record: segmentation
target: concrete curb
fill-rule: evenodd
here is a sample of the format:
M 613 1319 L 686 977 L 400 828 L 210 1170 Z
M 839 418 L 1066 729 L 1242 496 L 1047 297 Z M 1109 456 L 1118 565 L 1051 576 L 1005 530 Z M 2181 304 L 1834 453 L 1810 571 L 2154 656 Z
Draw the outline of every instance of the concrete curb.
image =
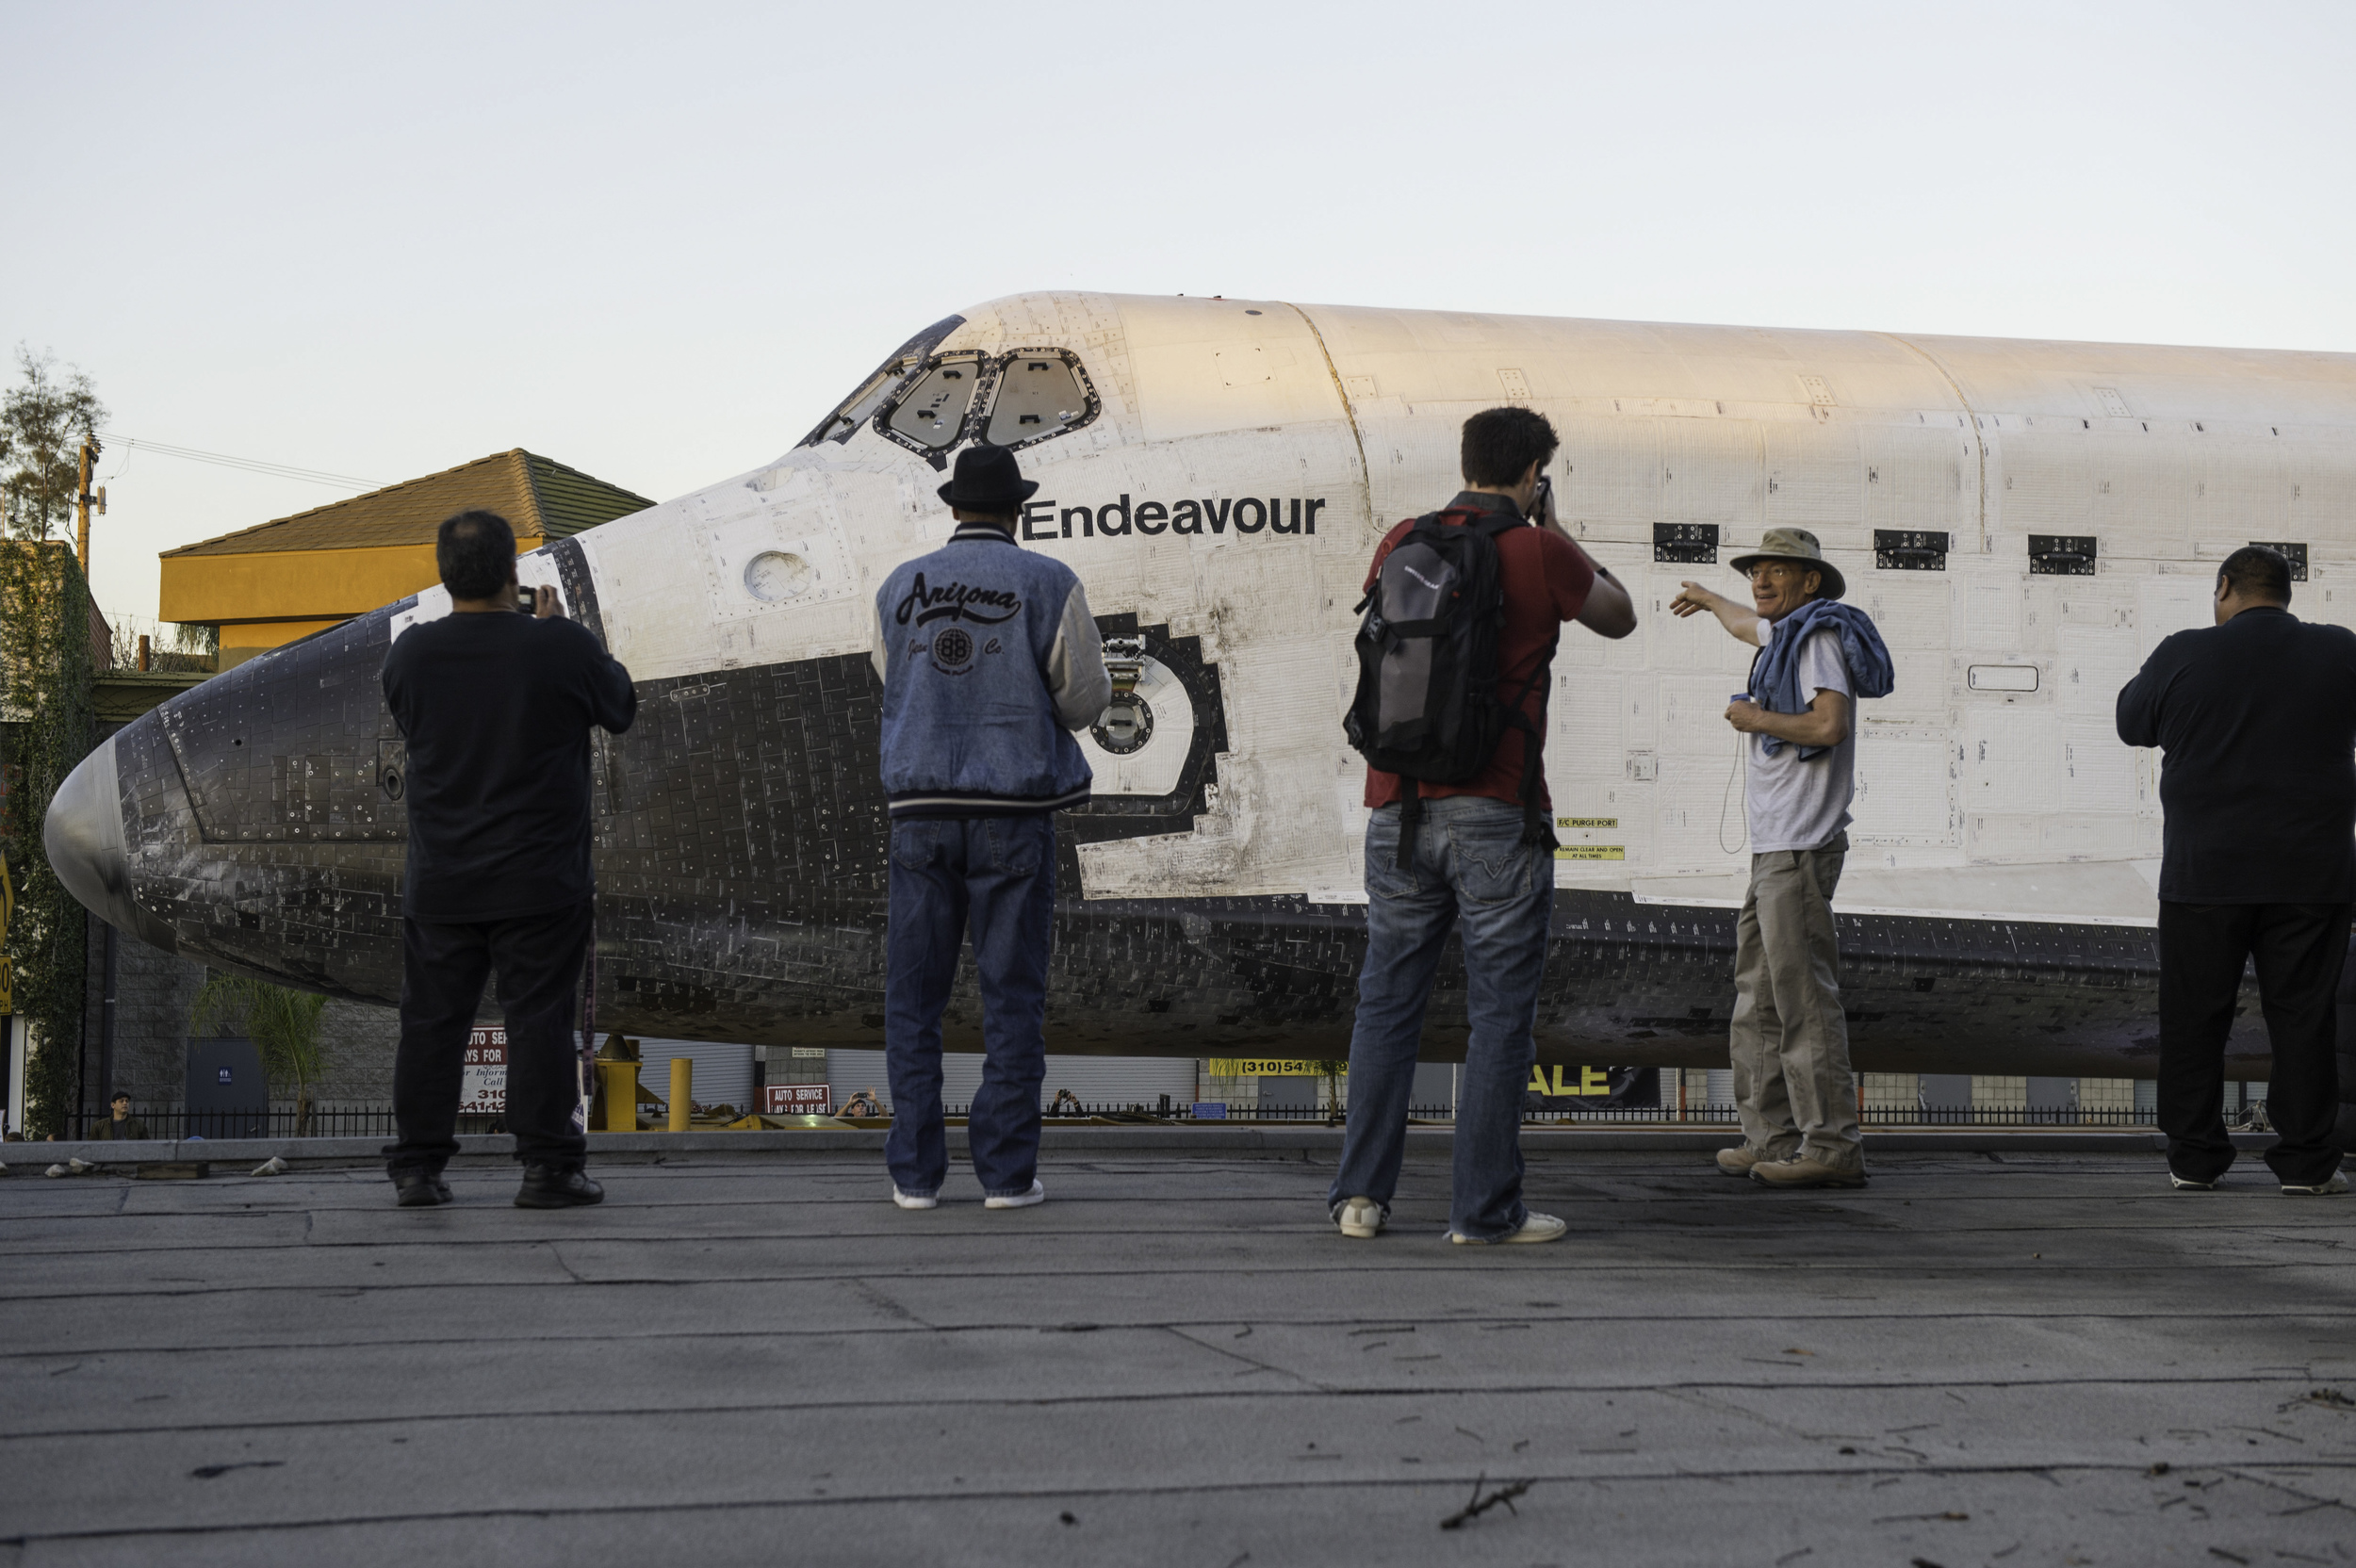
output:
M 75 1159 L 114 1170 L 203 1163 L 224 1174 L 241 1174 L 275 1157 L 299 1169 L 376 1166 L 382 1161 L 384 1139 L 374 1136 L 0 1144 L 0 1158 L 14 1175 L 38 1175 L 51 1164 Z M 1338 1154 L 1343 1129 L 1321 1125 L 1045 1127 L 1041 1150 L 1050 1155 Z M 590 1159 L 628 1164 L 686 1156 L 880 1153 L 886 1135 L 882 1129 L 792 1129 L 714 1133 L 638 1132 L 592 1135 Z M 2144 1153 L 2164 1152 L 2165 1139 L 2153 1130 L 1955 1128 L 1869 1130 L 1865 1140 L 1871 1153 Z M 1520 1144 L 1529 1152 L 1710 1152 L 1740 1141 L 1732 1126 L 1589 1126 L 1524 1128 Z M 464 1135 L 455 1164 L 505 1164 L 514 1159 L 514 1138 L 505 1135 Z M 1453 1128 L 1433 1124 L 1409 1128 L 1410 1152 L 1432 1155 L 1452 1148 Z M 2233 1134 L 2237 1150 L 2261 1152 L 2274 1142 L 2272 1134 Z M 964 1127 L 947 1129 L 948 1146 L 960 1154 L 967 1146 Z

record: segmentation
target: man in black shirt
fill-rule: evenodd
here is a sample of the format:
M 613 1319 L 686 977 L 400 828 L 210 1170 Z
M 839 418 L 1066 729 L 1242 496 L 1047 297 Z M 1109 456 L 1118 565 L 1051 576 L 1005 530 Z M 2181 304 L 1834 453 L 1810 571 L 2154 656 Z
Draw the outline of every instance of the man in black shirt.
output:
M 496 514 L 470 510 L 441 524 L 436 561 L 453 612 L 412 627 L 395 641 L 381 676 L 387 707 L 407 743 L 408 858 L 404 879 L 404 970 L 394 1092 L 399 1142 L 385 1150 L 402 1207 L 450 1201 L 440 1170 L 453 1152 L 466 1042 L 489 972 L 497 971 L 508 1037 L 506 1123 L 526 1168 L 517 1206 L 560 1207 L 598 1202 L 602 1188 L 586 1177 L 581 1071 L 573 1039 L 575 995 L 592 926 L 590 726 L 623 733 L 635 716 L 632 679 L 586 629 L 564 619 L 554 589 L 539 588 L 532 615 L 520 612 L 513 529 Z
M 2336 1005 L 2356 893 L 2356 633 L 2291 616 L 2291 571 L 2282 554 L 2255 545 L 2232 553 L 2218 571 L 2214 628 L 2179 632 L 2165 639 L 2117 699 L 2118 734 L 2130 745 L 2163 748 L 2164 857 L 2160 883 L 2160 1126 L 2168 1136 L 2170 1177 L 2177 1189 L 2213 1189 L 2235 1157 L 2221 1119 L 2223 1055 L 2247 960 L 2253 958 L 2274 1058 L 2266 1105 L 2280 1140 L 2265 1156 L 2287 1194 L 2333 1194 L 2348 1190 L 2333 1134 L 2337 1108 Z

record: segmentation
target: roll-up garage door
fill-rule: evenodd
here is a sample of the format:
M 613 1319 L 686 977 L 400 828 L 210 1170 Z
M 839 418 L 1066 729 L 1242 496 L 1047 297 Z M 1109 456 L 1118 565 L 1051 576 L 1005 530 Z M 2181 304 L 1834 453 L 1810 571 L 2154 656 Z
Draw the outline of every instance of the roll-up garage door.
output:
M 727 1104 L 743 1113 L 752 1110 L 753 1045 L 648 1038 L 639 1038 L 642 1085 L 667 1102 L 670 1093 L 670 1059 L 684 1056 L 694 1063 L 691 1088 L 691 1102 L 706 1106 Z

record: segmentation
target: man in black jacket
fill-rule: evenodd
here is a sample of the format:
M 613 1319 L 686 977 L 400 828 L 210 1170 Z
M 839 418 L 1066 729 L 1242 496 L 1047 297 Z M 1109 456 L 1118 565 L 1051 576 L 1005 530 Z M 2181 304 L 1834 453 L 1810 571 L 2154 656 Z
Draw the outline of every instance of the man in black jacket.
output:
M 2333 1133 L 2337 1108 L 2336 1005 L 2356 893 L 2356 632 L 2298 620 L 2290 614 L 2291 571 L 2282 553 L 2255 545 L 2230 554 L 2218 572 L 2214 626 L 2166 638 L 2117 699 L 2117 731 L 2129 745 L 2163 748 L 2164 857 L 2160 883 L 2160 1067 L 2158 1113 L 2177 1189 L 2213 1189 L 2235 1157 L 2221 1119 L 2223 1055 L 2246 962 L 2253 957 L 2274 1059 L 2266 1105 L 2280 1140 L 2265 1155 L 2287 1195 L 2347 1192 Z
M 588 630 L 564 619 L 554 589 L 540 588 L 532 614 L 520 613 L 513 529 L 498 514 L 469 510 L 443 522 L 436 561 L 452 613 L 410 627 L 392 645 L 381 676 L 387 707 L 407 743 L 408 855 L 403 882 L 404 969 L 393 1091 L 399 1141 L 385 1150 L 401 1206 L 428 1206 L 451 1200 L 440 1170 L 457 1149 L 455 1131 L 466 1040 L 489 973 L 496 970 L 507 1033 L 506 1124 L 526 1168 L 517 1206 L 553 1208 L 598 1202 L 602 1189 L 586 1176 L 582 1086 L 573 1036 L 574 1004 L 592 927 L 590 727 L 627 731 L 636 711 L 632 678 Z

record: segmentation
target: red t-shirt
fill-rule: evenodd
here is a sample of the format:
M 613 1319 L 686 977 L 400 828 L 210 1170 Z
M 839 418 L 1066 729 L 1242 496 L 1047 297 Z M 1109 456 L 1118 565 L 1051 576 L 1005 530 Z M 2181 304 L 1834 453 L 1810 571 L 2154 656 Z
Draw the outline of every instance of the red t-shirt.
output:
M 1575 619 L 1594 585 L 1595 567 L 1582 549 L 1555 532 L 1530 525 L 1503 533 L 1497 540 L 1505 604 L 1499 636 L 1499 701 L 1511 703 L 1542 669 L 1562 624 Z M 1473 780 L 1460 785 L 1420 784 L 1418 792 L 1426 800 L 1464 794 L 1485 795 L 1518 805 L 1527 737 L 1519 728 L 1508 728 L 1486 767 Z M 1370 808 L 1395 804 L 1399 794 L 1399 776 L 1368 767 L 1364 802 Z M 1396 525 L 1377 550 L 1364 585 L 1370 592 L 1388 554 L 1414 526 L 1412 518 Z M 1541 676 L 1522 708 L 1534 720 L 1542 713 L 1546 680 Z M 1467 492 L 1449 504 L 1454 508 L 1502 509 L 1483 505 L 1494 498 Z M 1538 796 L 1550 808 L 1551 803 L 1541 771 Z

